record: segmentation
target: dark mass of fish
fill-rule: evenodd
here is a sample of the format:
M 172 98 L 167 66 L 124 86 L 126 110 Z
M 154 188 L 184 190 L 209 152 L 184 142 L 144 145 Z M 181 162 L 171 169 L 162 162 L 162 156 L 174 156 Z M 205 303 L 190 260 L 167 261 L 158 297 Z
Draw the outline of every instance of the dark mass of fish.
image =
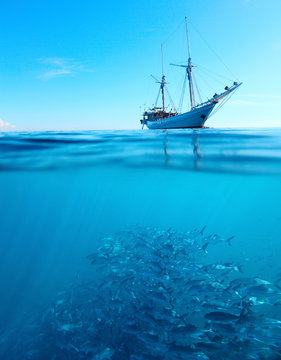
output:
M 93 272 L 93 281 L 72 288 L 59 294 L 48 311 L 15 341 L 11 341 L 11 345 L 4 355 L 4 359 L 58 360 L 95 359 L 99 360 L 186 359 L 198 360 L 245 359 L 274 360 L 281 359 L 281 288 L 259 277 L 245 277 L 239 265 L 231 263 L 208 263 L 207 248 L 220 243 L 231 245 L 232 238 L 223 239 L 217 235 L 205 236 L 204 229 L 185 233 L 176 233 L 172 230 L 162 231 L 152 228 L 138 228 L 135 230 L 117 234 L 113 237 L 104 238 L 101 247 L 94 253 L 88 256 Z

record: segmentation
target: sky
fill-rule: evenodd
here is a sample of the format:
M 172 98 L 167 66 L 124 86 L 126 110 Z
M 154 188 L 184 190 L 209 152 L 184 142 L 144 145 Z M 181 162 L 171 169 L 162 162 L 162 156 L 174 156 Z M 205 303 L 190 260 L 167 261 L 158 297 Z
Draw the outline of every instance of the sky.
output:
M 0 39 L 1 44 L 0 63 L 0 131 L 128 129 L 140 129 L 141 112 L 154 104 L 158 89 L 158 85 L 151 76 L 161 77 L 161 42 L 164 47 L 164 66 L 169 92 L 176 106 L 179 102 L 184 74 L 184 69 L 172 67 L 170 63 L 184 64 L 187 60 L 187 54 L 184 19 L 187 15 L 192 58 L 196 79 L 203 101 L 224 90 L 224 86 L 238 80 L 244 83 L 224 107 L 208 120 L 207 125 L 213 127 L 281 127 L 281 0 L 144 0 L 140 1 L 118 0 L 92 1 L 56 0 L 12 0 L 1 3 L 0 22 L 1 26 Z M 188 96 L 184 97 L 183 111 L 188 109 Z

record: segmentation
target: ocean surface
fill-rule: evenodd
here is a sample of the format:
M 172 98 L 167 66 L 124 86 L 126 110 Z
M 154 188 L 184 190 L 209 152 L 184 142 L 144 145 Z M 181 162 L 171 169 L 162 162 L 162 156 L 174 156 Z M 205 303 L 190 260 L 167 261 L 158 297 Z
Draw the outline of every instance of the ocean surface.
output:
M 281 359 L 281 129 L 202 129 L 175 131 L 109 131 L 0 133 L 0 359 L 64 360 L 89 359 L 267 359 L 274 360 Z

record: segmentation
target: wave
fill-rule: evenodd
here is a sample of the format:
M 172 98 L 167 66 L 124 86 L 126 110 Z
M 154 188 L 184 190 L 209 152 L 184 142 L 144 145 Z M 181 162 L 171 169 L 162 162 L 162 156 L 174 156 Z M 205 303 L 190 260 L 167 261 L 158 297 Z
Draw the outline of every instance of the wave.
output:
M 105 165 L 133 167 L 155 167 L 191 171 L 223 172 L 257 174 L 281 174 L 281 129 L 234 129 L 200 129 L 190 130 L 146 131 L 119 131 L 31 132 L 24 132 L 4 133 L 0 134 L 0 170 L 5 171 L 15 170 L 34 171 L 76 167 L 92 167 Z

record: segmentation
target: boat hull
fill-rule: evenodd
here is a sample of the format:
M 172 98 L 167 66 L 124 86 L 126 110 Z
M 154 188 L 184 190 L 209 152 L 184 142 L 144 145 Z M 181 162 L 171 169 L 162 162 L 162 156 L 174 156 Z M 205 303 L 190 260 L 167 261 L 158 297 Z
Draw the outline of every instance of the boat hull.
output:
M 216 104 L 217 103 L 212 103 L 207 105 L 191 111 L 171 117 L 170 118 L 160 119 L 155 121 L 151 121 L 147 120 L 145 124 L 150 129 L 167 129 L 190 128 L 202 128 Z

